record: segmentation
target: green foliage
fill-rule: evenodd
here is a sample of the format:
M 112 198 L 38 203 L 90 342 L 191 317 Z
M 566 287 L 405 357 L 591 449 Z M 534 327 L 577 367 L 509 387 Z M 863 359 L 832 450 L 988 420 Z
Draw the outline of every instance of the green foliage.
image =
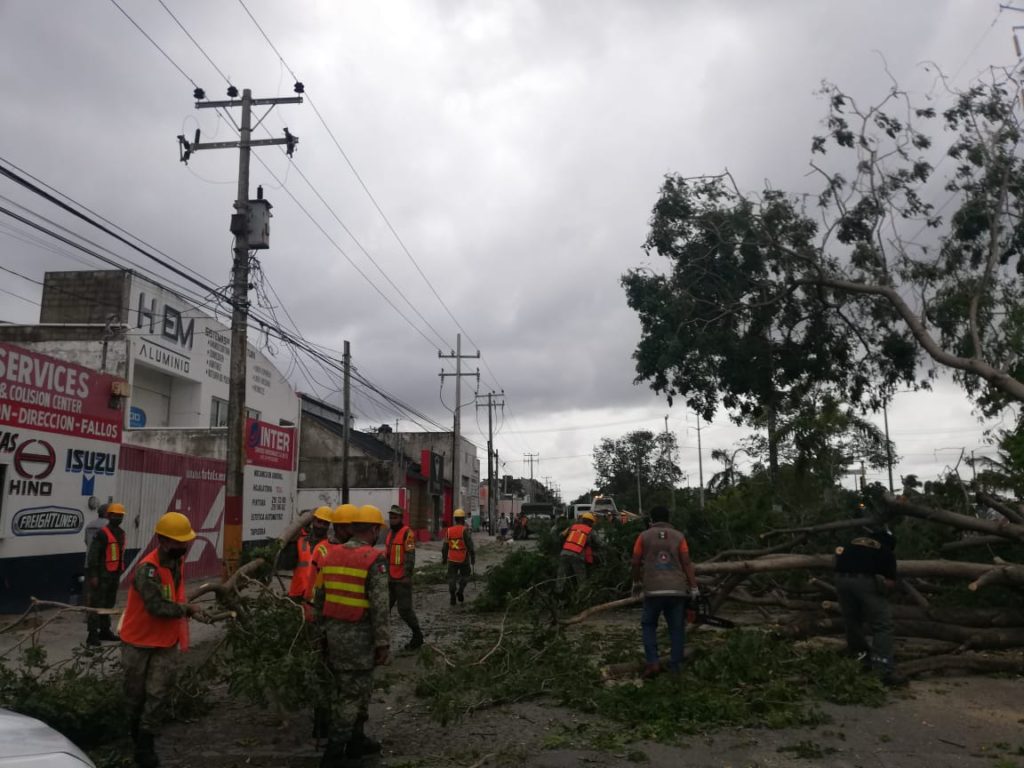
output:
M 425 565 L 417 565 L 413 572 L 413 580 L 414 586 L 425 585 L 433 585 L 444 584 L 447 579 L 447 564 L 439 562 Z
M 486 572 L 486 579 L 483 591 L 473 604 L 474 608 L 481 611 L 493 611 L 505 608 L 513 598 L 521 595 L 528 589 L 540 585 L 544 592 L 553 592 L 553 581 L 557 573 L 556 564 L 552 556 L 538 551 L 523 549 L 518 549 Z
M 323 679 L 324 669 L 317 639 L 303 618 L 301 607 L 288 599 L 266 591 L 259 591 L 248 599 L 245 621 L 230 622 L 219 656 L 218 670 L 230 693 L 262 705 L 272 701 L 289 709 L 308 704 L 310 691 Z
M 624 658 L 641 659 L 638 627 L 630 639 L 586 630 L 565 635 L 533 625 L 520 625 L 508 630 L 492 655 L 480 661 L 497 642 L 493 632 L 466 642 L 450 667 L 430 657 L 416 687 L 417 695 L 428 700 L 433 716 L 447 724 L 486 706 L 540 696 L 586 713 L 596 713 L 622 724 L 619 737 L 675 742 L 680 734 L 697 733 L 732 726 L 781 728 L 817 724 L 825 721 L 819 702 L 878 706 L 885 701 L 886 692 L 876 678 L 860 673 L 858 664 L 823 651 L 806 651 L 762 632 L 734 630 L 716 637 L 703 636 L 695 640 L 698 652 L 679 677 L 666 674 L 637 688 L 637 681 L 606 683 L 599 668 Z
M 674 433 L 637 430 L 617 439 L 603 438 L 594 449 L 593 458 L 597 486 L 603 493 L 612 494 L 618 501 L 620 507 L 640 513 L 637 494 L 637 479 L 639 474 L 640 483 L 647 488 L 671 488 L 681 480 L 682 472 L 678 466 L 678 444 Z
M 0 706 L 41 720 L 62 733 L 81 747 L 87 749 L 109 742 L 123 735 L 125 731 L 125 702 L 120 679 L 112 675 L 113 664 L 111 650 L 77 649 L 69 662 L 51 665 L 48 661 L 45 649 L 37 645 L 29 645 L 18 663 L 0 665 Z

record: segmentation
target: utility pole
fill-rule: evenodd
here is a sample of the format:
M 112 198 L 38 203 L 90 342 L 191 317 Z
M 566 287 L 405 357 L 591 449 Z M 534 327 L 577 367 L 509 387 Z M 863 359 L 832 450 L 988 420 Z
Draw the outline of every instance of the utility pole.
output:
M 496 402 L 495 397 L 503 397 L 504 393 L 489 392 L 486 396 L 487 400 L 486 406 L 488 411 L 488 439 L 487 443 L 488 475 L 488 507 L 487 511 L 490 528 L 492 535 L 496 528 L 497 517 L 495 497 L 497 493 L 497 485 L 495 479 L 495 473 L 497 469 L 497 452 L 493 447 L 493 410 L 497 407 L 504 407 L 504 401 Z M 484 404 L 477 403 L 476 408 L 484 407 Z
M 638 450 L 636 460 L 637 483 L 638 503 L 637 514 L 642 514 L 642 508 L 643 510 L 642 502 L 641 479 L 641 458 Z
M 199 129 L 191 143 L 179 134 L 180 159 L 186 163 L 193 152 L 209 149 L 239 148 L 239 167 L 235 214 L 231 217 L 230 230 L 235 237 L 233 261 L 231 349 L 227 433 L 227 461 L 223 552 L 226 571 L 230 574 L 237 569 L 241 555 L 243 535 L 246 398 L 246 375 L 248 358 L 247 339 L 251 211 L 249 197 L 249 171 L 251 148 L 257 146 L 286 145 L 288 156 L 292 154 L 298 139 L 286 129 L 284 139 L 251 140 L 252 106 L 303 103 L 302 96 L 261 99 L 253 99 L 250 89 L 244 89 L 239 101 L 237 88 L 229 86 L 227 101 L 203 101 L 205 94 L 198 87 L 194 93 L 196 109 L 241 107 L 239 141 L 200 143 Z M 254 248 L 268 248 L 265 242 L 253 243 Z M 301 84 L 296 83 L 296 93 L 302 93 Z M 265 212 L 269 219 L 269 204 Z
M 479 369 L 474 373 L 461 373 L 461 359 L 474 358 L 480 358 L 479 350 L 474 354 L 462 355 L 461 350 L 461 334 L 457 334 L 457 341 L 456 350 L 446 355 L 438 351 L 438 358 L 443 359 L 456 359 L 456 373 L 440 372 L 442 383 L 445 378 L 451 376 L 455 376 L 455 396 L 453 440 L 453 509 L 462 508 L 461 457 L 461 419 L 460 415 L 461 405 L 461 377 L 466 376 L 475 376 L 479 383 Z
M 671 510 L 674 514 L 676 510 L 676 489 L 675 480 L 671 478 L 671 473 L 670 471 L 671 495 Z M 669 415 L 665 415 L 666 452 L 669 447 L 668 437 L 669 435 L 668 423 Z M 666 462 L 666 471 L 671 469 Z M 671 454 L 669 454 L 668 459 L 671 460 Z
M 887 404 L 883 400 L 883 412 L 886 447 L 888 478 L 888 485 L 890 494 L 894 494 L 893 473 L 893 460 L 891 447 L 891 443 L 889 437 L 889 429 L 887 413 Z
M 698 414 L 697 425 L 698 447 L 699 488 L 699 507 L 702 512 L 705 506 L 705 495 L 703 481 L 702 458 L 701 427 L 701 418 Z
M 536 461 L 539 466 L 539 453 L 527 453 L 523 454 L 524 458 L 524 462 L 529 462 L 529 467 L 531 486 L 534 478 L 534 462 Z
M 350 491 L 349 458 L 350 452 L 350 372 L 351 365 L 350 344 L 346 339 L 343 349 L 343 435 L 342 462 L 342 504 L 349 503 Z

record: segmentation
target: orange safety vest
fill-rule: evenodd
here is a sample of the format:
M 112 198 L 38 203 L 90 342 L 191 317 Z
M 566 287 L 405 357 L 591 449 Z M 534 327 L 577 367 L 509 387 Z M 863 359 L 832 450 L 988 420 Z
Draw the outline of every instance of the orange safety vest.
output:
M 326 559 L 330 552 L 335 546 L 325 539 L 317 543 L 311 550 L 308 573 L 308 583 L 304 597 L 303 613 L 306 621 L 311 622 L 315 619 L 312 609 L 312 604 L 317 578 Z
M 133 577 L 128 595 L 127 604 L 118 628 L 121 639 L 131 645 L 155 648 L 168 648 L 178 645 L 180 651 L 186 651 L 189 646 L 189 630 L 187 617 L 173 618 L 155 617 L 146 610 L 143 600 L 135 586 Z M 181 564 L 178 583 L 174 584 L 172 571 L 159 563 L 158 550 L 154 550 L 140 561 L 140 565 L 148 563 L 154 565 L 160 578 L 164 597 L 177 603 L 184 604 L 186 600 L 183 563 Z
M 385 545 L 389 567 L 389 577 L 393 580 L 399 580 L 404 578 L 406 574 L 405 561 L 406 542 L 411 532 L 409 526 L 402 526 L 396 534 L 391 528 L 387 535 Z
M 307 535 L 302 535 L 297 542 L 298 559 L 293 572 L 288 594 L 291 598 L 305 596 L 313 580 L 310 573 L 310 566 L 312 555 L 312 549 Z
M 468 554 L 464 538 L 465 525 L 454 525 L 446 529 L 446 538 L 448 545 L 448 562 L 452 564 L 461 564 L 465 562 Z
M 592 528 L 580 523 L 571 525 L 562 548 L 562 552 L 567 552 L 577 555 L 582 554 L 585 562 L 589 564 L 593 562 L 592 550 L 589 544 L 589 538 Z
M 106 554 L 104 560 L 105 564 L 105 568 L 108 573 L 124 573 L 123 550 L 117 537 L 107 526 L 100 529 L 106 536 L 107 540 Z
M 341 546 L 333 548 L 329 554 L 321 571 L 323 578 L 322 583 L 324 591 L 323 618 L 355 623 L 363 620 L 369 607 L 367 591 L 367 582 L 370 569 L 382 554 L 380 550 L 370 545 L 363 545 L 358 547 Z

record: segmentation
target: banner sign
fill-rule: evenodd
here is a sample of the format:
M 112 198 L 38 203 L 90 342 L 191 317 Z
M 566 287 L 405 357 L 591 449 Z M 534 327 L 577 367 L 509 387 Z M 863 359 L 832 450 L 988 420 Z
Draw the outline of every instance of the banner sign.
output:
M 0 425 L 115 443 L 121 442 L 122 410 L 110 406 L 111 390 L 115 377 L 95 372 L 89 369 L 0 341 Z

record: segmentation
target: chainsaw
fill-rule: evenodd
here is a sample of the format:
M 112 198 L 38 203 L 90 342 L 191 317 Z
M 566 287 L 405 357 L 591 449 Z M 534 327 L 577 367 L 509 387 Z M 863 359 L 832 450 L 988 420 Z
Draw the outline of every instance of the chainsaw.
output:
M 691 598 L 688 602 L 687 613 L 687 623 L 695 626 L 703 624 L 726 629 L 731 629 L 735 627 L 735 623 L 727 619 L 712 615 L 708 596 L 701 594 L 695 601 Z

